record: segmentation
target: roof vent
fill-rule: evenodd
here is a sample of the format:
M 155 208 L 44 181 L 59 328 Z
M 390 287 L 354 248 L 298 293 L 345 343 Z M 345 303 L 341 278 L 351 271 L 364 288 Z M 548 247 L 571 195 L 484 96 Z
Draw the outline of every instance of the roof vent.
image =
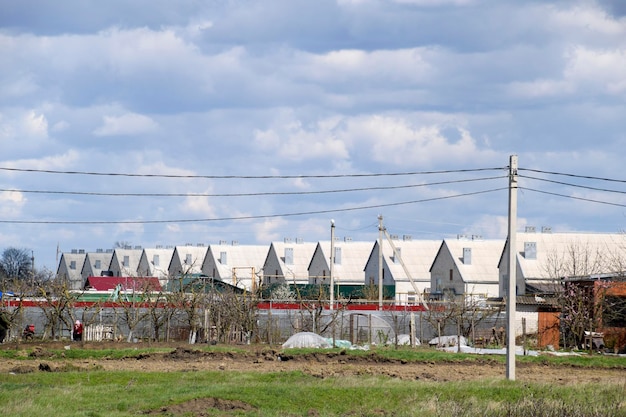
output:
M 285 237 L 284 239 L 284 243 L 290 243 L 292 242 L 291 238 Z
M 344 237 L 344 242 L 352 242 L 352 237 Z
M 403 235 L 403 240 L 406 241 L 412 241 L 412 236 L 410 235 Z
M 541 228 L 542 233 L 552 233 L 552 228 L 549 226 L 542 226 L 542 230 Z
M 399 238 L 399 236 L 395 234 L 390 235 L 391 239 L 394 240 L 398 240 Z
M 76 249 L 72 249 L 71 252 L 73 254 L 77 254 L 78 252 L 78 250 Z
M 526 226 L 525 228 L 525 232 L 528 233 L 535 233 L 536 231 L 536 227 L 534 226 Z
M 239 241 L 234 240 L 231 242 L 232 246 L 236 246 L 239 245 Z
M 303 238 L 296 238 L 296 244 L 302 244 L 304 242 Z
M 227 245 L 227 241 L 223 240 L 220 240 L 219 243 L 219 245 Z

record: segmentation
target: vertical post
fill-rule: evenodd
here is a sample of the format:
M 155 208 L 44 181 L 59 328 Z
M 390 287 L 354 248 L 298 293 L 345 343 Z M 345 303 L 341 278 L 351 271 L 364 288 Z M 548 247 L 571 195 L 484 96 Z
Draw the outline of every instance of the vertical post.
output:
M 379 214 L 378 218 L 379 222 L 379 240 L 378 263 L 378 284 L 379 310 L 383 311 L 383 222 L 383 216 Z
M 334 274 L 335 252 L 334 254 L 335 227 L 334 220 L 331 219 L 331 229 L 330 260 L 330 306 L 329 308 L 332 312 L 334 308 Z
M 515 324 L 516 302 L 516 276 L 517 260 L 516 237 L 517 198 L 518 178 L 517 179 L 518 162 L 517 155 L 511 155 L 509 167 L 509 194 L 508 227 L 508 283 L 506 295 L 507 331 L 506 376 L 508 380 L 515 380 Z

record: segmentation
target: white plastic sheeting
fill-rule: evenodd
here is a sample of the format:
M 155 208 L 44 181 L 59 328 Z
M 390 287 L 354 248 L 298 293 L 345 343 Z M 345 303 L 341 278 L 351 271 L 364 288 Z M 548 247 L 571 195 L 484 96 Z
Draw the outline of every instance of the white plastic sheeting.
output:
M 455 334 L 450 336 L 446 336 L 436 337 L 429 341 L 429 345 L 433 346 L 444 347 L 458 346 L 458 338 Z M 460 336 L 460 342 L 461 346 L 467 346 L 467 341 L 464 336 Z
M 329 343 L 327 339 L 321 336 L 311 332 L 301 332 L 293 335 L 283 343 L 282 348 L 331 348 L 331 343 Z

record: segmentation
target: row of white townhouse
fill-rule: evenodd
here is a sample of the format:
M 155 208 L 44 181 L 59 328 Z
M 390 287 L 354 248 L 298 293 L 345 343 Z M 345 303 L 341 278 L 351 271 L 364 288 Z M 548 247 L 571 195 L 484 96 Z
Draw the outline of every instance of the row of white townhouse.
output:
M 120 248 L 90 252 L 75 250 L 62 254 L 56 275 L 67 281 L 71 289 L 82 290 L 89 276 L 157 276 L 164 285 L 169 278 L 187 274 L 202 274 L 246 289 L 283 282 L 294 284 L 328 284 L 330 280 L 331 247 L 334 248 L 333 277 L 336 285 L 378 285 L 381 258 L 383 285 L 395 286 L 396 301 L 407 302 L 423 296 L 437 298 L 446 293 L 487 297 L 501 297 L 505 294 L 508 277 L 508 240 L 486 240 L 461 237 L 454 239 L 432 240 L 414 240 L 409 237 L 383 242 L 383 254 L 379 255 L 380 242 L 353 241 L 348 239 L 310 243 L 298 239 L 273 242 L 269 246 L 229 244 L 224 242 L 214 245 L 190 245 L 150 248 Z M 560 277 L 622 272 L 626 269 L 626 238 L 625 234 L 536 232 L 532 228 L 516 233 L 517 265 L 517 295 L 539 292 L 554 279 Z

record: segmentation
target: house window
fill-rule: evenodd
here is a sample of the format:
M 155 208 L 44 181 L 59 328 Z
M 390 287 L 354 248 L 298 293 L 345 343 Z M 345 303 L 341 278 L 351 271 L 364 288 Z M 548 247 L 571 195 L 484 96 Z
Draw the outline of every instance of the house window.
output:
M 70 264 L 70 269 L 75 270 L 76 268 L 76 261 L 71 261 Z
M 187 265 L 191 265 L 192 261 L 192 255 L 190 254 L 186 254 L 185 263 Z
M 449 272 L 449 280 L 452 281 L 453 281 L 453 269 L 450 269 Z
M 159 260 L 159 256 L 160 255 L 156 254 L 154 255 L 153 256 L 153 260 L 152 262 L 154 266 L 158 267 L 159 266 L 160 258 Z
M 125 267 L 129 267 L 129 256 L 124 256 L 123 261 L 123 266 Z
M 101 269 L 101 260 L 96 260 L 95 263 L 94 267 L 97 269 Z

